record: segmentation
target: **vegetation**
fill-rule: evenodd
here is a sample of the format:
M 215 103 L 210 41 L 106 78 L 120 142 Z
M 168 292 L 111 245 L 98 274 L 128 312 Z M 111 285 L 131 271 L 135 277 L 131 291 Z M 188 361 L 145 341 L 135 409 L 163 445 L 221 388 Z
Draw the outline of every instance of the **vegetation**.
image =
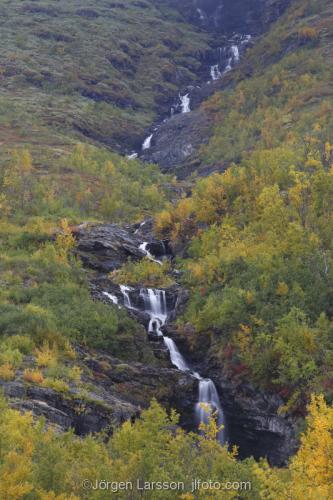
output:
M 167 112 L 170 102 L 178 92 L 179 86 L 196 81 L 196 73 L 201 64 L 200 54 L 207 49 L 208 36 L 198 32 L 190 25 L 185 23 L 177 11 L 167 9 L 164 2 L 127 0 L 121 0 L 111 3 L 106 0 L 99 0 L 88 6 L 85 0 L 60 0 L 56 2 L 35 1 L 28 2 L 0 0 L 2 26 L 0 61 L 1 88 L 0 93 L 0 131 L 7 147 L 32 145 L 33 153 L 43 167 L 42 153 L 47 155 L 49 164 L 75 141 L 85 139 L 117 149 L 138 147 L 146 130 L 155 119 L 159 111 Z
M 136 262 L 130 261 L 118 270 L 113 272 L 111 276 L 114 282 L 120 284 L 127 283 L 131 285 L 137 285 L 145 287 L 156 287 L 167 288 L 175 283 L 171 276 L 169 274 L 171 266 L 169 261 L 164 261 L 163 263 L 155 262 L 147 258 L 146 258 Z
M 9 408 L 4 400 L 0 404 L 0 499 L 74 500 L 80 498 L 110 498 L 109 490 L 83 490 L 82 481 L 183 481 L 188 485 L 192 479 L 251 482 L 251 491 L 224 491 L 225 498 L 328 499 L 332 497 L 333 411 L 333 152 L 332 85 L 333 9 L 330 0 L 295 0 L 285 15 L 248 51 L 246 61 L 226 76 L 229 85 L 202 105 L 214 123 L 212 136 L 200 151 L 200 160 L 210 168 L 221 164 L 226 171 L 193 181 L 191 195 L 175 200 L 176 186 L 154 166 L 124 157 L 101 146 L 117 149 L 139 147 L 145 130 L 183 84 L 193 83 L 210 36 L 195 31 L 163 2 L 124 0 L 111 3 L 101 0 L 88 7 L 82 0 L 47 2 L 0 1 L 2 25 L 0 60 L 0 132 L 5 147 L 0 154 L 0 385 L 18 380 L 54 390 L 69 399 L 73 386 L 84 394 L 83 372 L 76 358 L 77 345 L 102 350 L 122 360 L 115 369 L 126 372 L 132 361 L 153 362 L 152 351 L 142 330 L 125 312 L 114 305 L 91 300 L 86 272 L 72 254 L 75 246 L 74 224 L 84 221 L 137 222 L 147 215 L 156 215 L 156 232 L 169 239 L 185 258 L 179 259 L 183 283 L 191 292 L 188 307 L 178 324 L 191 346 L 204 354 L 231 379 L 277 393 L 285 400 L 279 412 L 307 418 L 300 449 L 285 470 L 272 469 L 266 462 L 239 461 L 235 450 L 230 451 L 216 443 L 216 425 L 213 419 L 200 436 L 179 430 L 177 415 L 167 413 L 154 401 L 136 422 L 126 422 L 108 442 L 104 434 L 77 439 L 72 432 L 60 434 L 32 417 Z M 144 259 L 138 263 L 129 262 L 112 276 L 115 282 L 160 287 L 171 286 L 173 280 L 169 265 Z M 131 498 L 195 500 L 221 497 L 221 491 L 186 491 L 132 492 Z M 127 491 L 117 491 L 117 498 L 129 498 Z
M 221 499 L 221 489 L 202 489 L 192 492 L 192 479 L 216 482 L 223 488 L 228 483 L 232 485 L 230 489 L 223 490 L 223 498 L 278 499 L 291 498 L 298 500 L 320 498 L 327 499 L 332 497 L 332 463 L 330 459 L 333 451 L 333 409 L 325 404 L 322 397 L 313 399 L 309 409 L 308 427 L 302 438 L 301 448 L 291 462 L 289 468 L 284 470 L 270 469 L 266 463 L 256 464 L 253 459 L 238 462 L 236 450 L 229 451 L 215 440 L 217 429 L 213 420 L 205 427 L 203 436 L 188 434 L 178 428 L 175 433 L 172 429 L 177 422 L 177 416 L 173 413 L 169 416 L 154 400 L 150 406 L 135 423 L 126 422 L 106 444 L 101 435 L 78 439 L 71 431 L 60 435 L 50 428 L 46 429 L 42 421 L 34 422 L 30 413 L 23 415 L 9 407 L 1 400 L 0 419 L 1 442 L 0 461 L 0 496 L 7 499 L 72 500 L 81 498 L 104 499 L 115 493 L 119 499 L 133 498 L 162 499 L 175 499 L 190 500 L 211 498 Z M 142 489 L 144 483 L 163 482 L 169 484 L 180 483 L 179 489 L 141 491 L 137 489 L 138 481 Z M 132 485 L 123 490 L 116 488 L 121 482 Z

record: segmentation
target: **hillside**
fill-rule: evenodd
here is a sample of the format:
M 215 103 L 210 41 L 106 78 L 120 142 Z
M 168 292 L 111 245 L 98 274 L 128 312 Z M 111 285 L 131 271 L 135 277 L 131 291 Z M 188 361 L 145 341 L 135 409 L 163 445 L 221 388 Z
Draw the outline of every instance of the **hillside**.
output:
M 78 0 L 53 2 L 5 1 L 0 2 L 1 24 L 1 93 L 0 97 L 1 115 L 1 133 L 7 147 L 29 143 L 30 148 L 35 145 L 58 151 L 78 139 L 86 139 L 118 149 L 130 150 L 141 145 L 145 129 L 152 123 L 158 114 L 166 113 L 179 88 L 195 81 L 202 63 L 201 57 L 208 48 L 209 37 L 185 22 L 180 14 L 150 0 L 139 2 L 129 0 L 112 3 L 100 0 L 87 7 L 86 2 Z

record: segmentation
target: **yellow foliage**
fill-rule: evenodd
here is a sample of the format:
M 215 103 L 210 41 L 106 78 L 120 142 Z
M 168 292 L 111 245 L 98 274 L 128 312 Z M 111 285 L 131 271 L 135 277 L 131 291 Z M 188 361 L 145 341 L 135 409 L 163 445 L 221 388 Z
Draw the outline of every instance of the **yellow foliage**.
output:
M 23 378 L 26 382 L 28 382 L 36 384 L 42 384 L 44 380 L 43 374 L 38 370 L 33 370 L 27 369 L 24 371 Z
M 295 500 L 327 500 L 333 497 L 333 414 L 333 408 L 326 404 L 323 396 L 313 396 L 309 408 L 309 415 L 307 419 L 307 431 L 302 435 L 300 449 L 291 461 L 288 471 L 270 469 L 267 465 L 255 466 L 255 472 L 261 483 L 261 499 L 284 500 L 288 498 Z
M 15 375 L 15 371 L 13 366 L 11 364 L 7 363 L 4 364 L 0 366 L 0 379 L 5 381 L 9 381 L 14 379 Z
M 70 228 L 69 224 L 67 219 L 63 219 L 61 222 L 61 233 L 58 234 L 56 240 L 56 246 L 57 252 L 61 260 L 66 261 L 68 256 L 70 252 L 75 246 L 75 239 Z
M 288 285 L 284 282 L 279 282 L 279 283 L 276 290 L 277 295 L 282 296 L 288 295 L 289 289 Z
M 47 378 L 43 381 L 43 386 L 54 390 L 58 392 L 68 392 L 69 390 L 69 386 L 64 380 L 60 379 Z
M 36 360 L 38 367 L 49 367 L 54 366 L 57 364 L 58 358 L 58 351 L 56 345 L 51 348 L 49 343 L 45 341 L 40 349 L 36 348 L 35 351 Z

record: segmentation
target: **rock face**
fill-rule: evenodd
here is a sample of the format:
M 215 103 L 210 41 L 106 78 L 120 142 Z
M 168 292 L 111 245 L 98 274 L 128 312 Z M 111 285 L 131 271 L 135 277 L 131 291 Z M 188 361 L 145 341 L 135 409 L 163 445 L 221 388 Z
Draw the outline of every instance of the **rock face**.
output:
M 159 164 L 162 171 L 167 172 L 170 170 L 177 170 L 180 178 L 188 173 L 189 169 L 185 172 L 181 168 L 186 161 L 187 165 L 192 157 L 193 160 L 197 148 L 208 140 L 210 133 L 210 125 L 208 116 L 199 109 L 190 113 L 176 115 L 165 122 L 160 126 L 154 135 L 150 149 L 146 151 L 141 157 L 144 160 Z
M 165 406 L 169 408 L 176 408 L 181 415 L 181 424 L 188 429 L 193 428 L 193 408 L 196 400 L 197 390 L 197 380 L 189 374 L 180 372 L 175 369 L 156 366 L 147 366 L 140 363 L 127 364 L 120 360 L 110 356 L 96 352 L 90 352 L 77 347 L 77 357 L 75 364 L 80 366 L 82 373 L 82 382 L 85 386 L 70 383 L 68 391 L 60 392 L 46 387 L 25 383 L 21 373 L 14 382 L 0 381 L 0 387 L 8 398 L 11 406 L 21 411 L 31 411 L 34 416 L 38 417 L 43 416 L 48 424 L 54 426 L 62 431 L 73 428 L 78 435 L 83 435 L 104 430 L 110 435 L 118 426 L 128 419 L 132 420 L 138 416 L 141 410 L 149 406 L 151 399 L 155 398 Z
M 130 258 L 134 260 L 140 260 L 146 255 L 145 251 L 139 248 L 143 241 L 147 241 L 149 248 L 154 251 L 154 255 L 162 255 L 171 251 L 167 242 L 162 242 L 156 239 L 150 234 L 140 232 L 140 227 L 133 225 L 129 225 L 125 227 L 121 227 L 116 224 L 106 224 L 102 225 L 84 225 L 74 228 L 74 235 L 77 241 L 76 253 L 81 259 L 84 265 L 90 268 L 106 273 L 110 272 L 120 267 Z
M 227 419 L 227 430 L 230 441 L 238 446 L 240 457 L 254 456 L 255 458 L 266 457 L 272 466 L 285 466 L 290 456 L 296 452 L 298 444 L 295 434 L 295 421 L 289 417 L 279 416 L 278 411 L 279 407 L 283 405 L 283 401 L 279 396 L 262 392 L 247 384 L 236 385 L 219 374 L 215 375 L 214 380 L 221 396 L 222 405 Z
M 168 335 L 172 337 L 190 362 L 201 375 L 212 379 L 218 391 L 226 420 L 226 431 L 229 442 L 239 447 L 239 455 L 242 459 L 253 455 L 256 459 L 266 457 L 271 465 L 280 467 L 286 465 L 291 455 L 296 452 L 298 447 L 297 428 L 297 420 L 291 416 L 279 414 L 279 408 L 285 404 L 282 398 L 276 394 L 262 391 L 249 384 L 227 375 L 224 369 L 211 352 L 205 341 L 194 351 L 190 349 L 185 336 L 179 337 L 176 328 L 172 329 L 172 325 L 168 325 Z
M 179 9 L 188 20 L 204 29 L 229 35 L 235 32 L 246 32 L 256 34 L 260 33 L 265 30 L 268 24 L 276 20 L 284 11 L 289 5 L 291 0 L 186 0 L 182 2 L 178 2 L 175 0 L 159 0 L 165 2 L 174 7 Z

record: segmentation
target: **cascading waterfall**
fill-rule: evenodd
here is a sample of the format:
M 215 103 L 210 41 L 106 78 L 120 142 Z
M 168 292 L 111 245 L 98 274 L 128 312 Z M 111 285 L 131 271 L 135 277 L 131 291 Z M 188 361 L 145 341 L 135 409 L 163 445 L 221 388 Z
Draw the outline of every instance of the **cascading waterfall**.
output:
M 196 406 L 195 410 L 196 420 L 199 426 L 202 423 L 207 424 L 212 414 L 216 414 L 217 424 L 220 429 L 218 436 L 218 440 L 222 443 L 226 442 L 225 429 L 225 419 L 223 411 L 221 406 L 220 401 L 215 384 L 211 379 L 202 379 L 200 376 L 199 381 L 199 400 Z
M 180 371 L 186 371 L 190 370 L 190 368 L 186 362 L 186 361 L 178 349 L 177 346 L 173 340 L 169 337 L 164 336 L 164 342 L 169 351 L 172 364 L 177 367 Z
M 140 296 L 143 300 L 145 312 L 149 315 L 150 319 L 148 328 L 148 332 L 164 338 L 162 339 L 169 352 L 172 364 L 181 371 L 190 371 L 199 380 L 199 388 L 198 401 L 195 407 L 195 417 L 197 425 L 203 424 L 207 424 L 211 415 L 216 417 L 218 425 L 221 429 L 218 434 L 218 441 L 223 444 L 227 441 L 224 428 L 225 420 L 224 414 L 220 402 L 217 390 L 213 381 L 209 379 L 203 378 L 196 372 L 192 370 L 179 350 L 174 340 L 163 334 L 162 328 L 166 323 L 168 316 L 168 310 L 165 290 L 141 288 L 140 292 Z M 136 309 L 131 305 L 130 293 L 133 289 L 121 284 L 120 288 L 124 298 L 124 306 L 130 309 Z
M 136 308 L 132 307 L 130 297 L 129 292 L 133 291 L 133 288 L 124 285 L 120 285 L 120 289 L 122 294 L 123 294 L 124 300 L 124 306 L 129 309 L 134 309 Z
M 182 113 L 188 113 L 191 111 L 190 106 L 190 100 L 189 93 L 188 93 L 184 95 L 185 96 L 179 95 L 179 98 L 181 103 L 181 107 Z
M 143 299 L 145 307 L 145 312 L 147 312 L 150 317 L 150 320 L 148 328 L 148 333 L 155 333 L 159 336 L 163 336 L 161 329 L 165 324 L 167 319 L 168 314 L 167 312 L 166 295 L 164 290 L 150 289 L 140 289 L 140 295 Z
M 232 45 L 231 47 L 231 51 L 233 59 L 234 64 L 239 62 L 240 57 L 239 50 L 239 49 L 237 45 Z
M 114 295 L 107 292 L 103 292 L 103 295 L 107 297 L 113 304 L 118 305 L 118 298 Z
M 219 69 L 219 65 L 217 64 L 212 66 L 211 67 L 210 71 L 212 80 L 215 81 L 221 78 L 222 74 Z
M 149 242 L 143 242 L 139 247 L 139 249 L 143 252 L 144 252 L 148 259 L 152 261 L 161 265 L 164 264 L 159 260 L 154 258 L 154 257 L 148 249 Z
M 152 134 L 148 136 L 144 141 L 142 145 L 142 149 L 143 151 L 151 148 L 151 143 L 153 136 L 153 134 Z

